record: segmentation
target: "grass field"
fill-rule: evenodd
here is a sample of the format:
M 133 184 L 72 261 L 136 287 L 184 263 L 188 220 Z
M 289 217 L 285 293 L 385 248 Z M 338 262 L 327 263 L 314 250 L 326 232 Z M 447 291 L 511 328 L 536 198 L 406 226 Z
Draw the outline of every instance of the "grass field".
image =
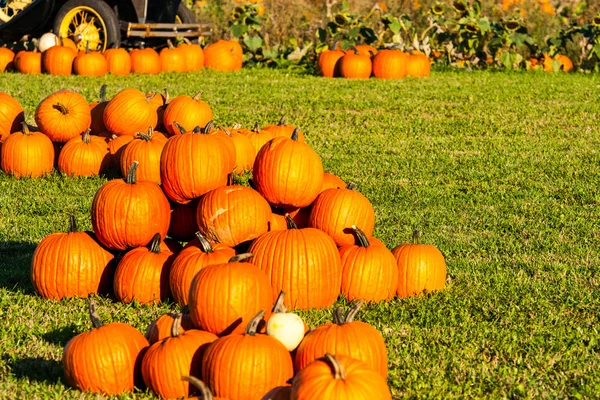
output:
M 357 318 L 374 324 L 385 335 L 390 361 L 389 383 L 395 398 L 593 398 L 600 395 L 600 197 L 598 189 L 600 182 L 600 79 L 596 76 L 570 75 L 438 72 L 427 79 L 392 82 L 331 80 L 272 71 L 253 70 L 236 73 L 169 74 L 152 77 L 90 79 L 0 74 L 0 91 L 8 92 L 23 103 L 30 123 L 38 101 L 60 88 L 75 89 L 93 101 L 101 83 L 107 83 L 109 97 L 124 87 L 160 90 L 167 87 L 173 95 L 204 91 L 203 98 L 212 106 L 218 125 L 273 123 L 283 114 L 306 133 L 307 140 L 322 157 L 326 170 L 354 183 L 372 202 L 376 211 L 376 235 L 390 247 L 407 241 L 414 228 L 423 229 L 425 241 L 437 246 L 447 258 L 449 282 L 445 291 L 420 297 L 367 306 Z M 29 399 L 96 399 L 66 387 L 60 363 L 62 349 L 70 337 L 89 328 L 85 300 L 44 301 L 33 292 L 29 277 L 30 258 L 37 243 L 49 233 L 66 229 L 68 214 L 75 214 L 80 228 L 91 229 L 89 210 L 94 192 L 106 179 L 67 179 L 56 173 L 44 179 L 19 181 L 0 173 L 0 398 Z M 99 311 L 104 320 L 130 323 L 142 331 L 159 314 L 176 308 L 172 303 L 158 306 L 123 305 L 107 298 L 99 299 Z M 302 312 L 312 328 L 331 319 L 331 310 Z M 122 399 L 154 399 L 150 392 L 136 392 Z

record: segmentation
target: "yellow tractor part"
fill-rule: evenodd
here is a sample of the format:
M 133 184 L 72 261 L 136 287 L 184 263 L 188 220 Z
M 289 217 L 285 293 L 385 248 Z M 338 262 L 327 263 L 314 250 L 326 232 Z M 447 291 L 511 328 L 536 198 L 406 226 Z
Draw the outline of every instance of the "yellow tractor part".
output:
M 74 41 L 78 49 L 85 51 L 88 44 L 90 50 L 104 51 L 106 48 L 106 25 L 100 14 L 92 8 L 85 6 L 77 6 L 68 12 L 64 19 L 61 21 L 58 35 L 61 37 L 69 37 Z

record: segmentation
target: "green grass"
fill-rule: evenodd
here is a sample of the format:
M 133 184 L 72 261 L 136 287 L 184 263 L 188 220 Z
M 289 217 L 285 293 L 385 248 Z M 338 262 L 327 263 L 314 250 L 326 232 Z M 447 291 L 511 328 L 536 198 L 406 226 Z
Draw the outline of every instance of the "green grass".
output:
M 191 94 L 201 89 L 219 124 L 273 123 L 283 114 L 304 130 L 308 141 L 321 156 L 327 170 L 357 184 L 359 190 L 371 200 L 376 210 L 376 235 L 391 247 L 407 241 L 415 227 L 424 230 L 424 240 L 437 246 L 446 256 L 450 281 L 445 291 L 420 297 L 367 306 L 358 318 L 376 326 L 385 335 L 390 361 L 389 383 L 396 398 L 595 398 L 600 392 L 600 305 L 599 242 L 600 112 L 598 76 L 506 73 L 434 73 L 429 79 L 394 82 L 329 80 L 274 71 L 253 70 L 227 74 L 209 72 L 145 77 L 90 79 L 0 74 L 0 90 L 9 92 L 21 101 L 31 122 L 36 103 L 56 89 L 67 88 L 79 91 L 93 101 L 101 83 L 107 83 L 109 96 L 124 87 L 161 90 L 166 86 L 172 94 Z M 49 233 L 66 229 L 67 214 L 74 214 L 81 228 L 91 229 L 89 211 L 93 195 L 105 179 L 71 179 L 55 174 L 43 179 L 18 181 L 0 172 L 0 398 L 87 399 L 97 398 L 66 387 L 60 364 L 62 350 L 68 338 L 89 328 L 85 300 L 45 301 L 34 293 L 29 278 L 29 263 L 36 244 Z M 124 321 L 144 331 L 149 322 L 175 305 L 145 306 L 119 304 L 110 299 L 99 299 L 99 312 L 106 321 Z M 331 319 L 331 310 L 303 312 L 312 328 Z M 154 399 L 149 392 L 138 392 L 121 398 Z

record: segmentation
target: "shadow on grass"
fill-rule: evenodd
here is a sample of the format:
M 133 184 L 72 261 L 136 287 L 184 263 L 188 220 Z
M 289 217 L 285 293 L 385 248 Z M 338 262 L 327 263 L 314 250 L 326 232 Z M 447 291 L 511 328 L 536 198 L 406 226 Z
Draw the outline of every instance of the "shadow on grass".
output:
M 63 371 L 60 361 L 43 359 L 39 357 L 33 357 L 16 360 L 7 360 L 7 364 L 12 372 L 12 375 L 18 379 L 26 379 L 37 382 L 53 384 L 60 380 L 61 382 L 65 383 Z
M 9 241 L 7 242 L 0 242 L 0 288 L 5 288 L 11 291 L 18 291 L 27 294 L 35 294 L 30 281 L 30 266 L 33 253 L 37 244 L 30 242 L 19 242 Z
M 69 340 L 75 336 L 80 333 L 80 332 L 74 324 L 72 324 L 44 334 L 43 333 L 42 337 L 46 342 L 54 344 L 59 346 L 64 347 Z

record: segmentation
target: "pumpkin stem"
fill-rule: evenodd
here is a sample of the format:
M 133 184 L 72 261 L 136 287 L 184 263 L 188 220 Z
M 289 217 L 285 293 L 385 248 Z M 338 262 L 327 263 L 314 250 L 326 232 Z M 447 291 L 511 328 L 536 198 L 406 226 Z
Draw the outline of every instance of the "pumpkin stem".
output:
M 298 227 L 294 220 L 292 218 L 289 213 L 285 213 L 285 217 L 287 225 L 287 229 L 298 229 Z
M 253 254 L 251 253 L 243 253 L 234 256 L 228 260 L 228 263 L 235 262 L 240 262 L 253 257 Z
M 227 128 L 226 127 L 222 127 L 221 130 L 226 134 L 231 137 L 232 135 L 231 131 Z
M 171 51 L 174 47 L 173 44 L 170 39 L 167 40 L 168 47 Z
M 262 320 L 265 314 L 265 310 L 261 310 L 254 316 L 247 326 L 246 331 L 245 329 L 245 334 L 253 336 L 256 334 L 260 321 Z
M 160 245 L 161 243 L 161 237 L 160 233 L 156 233 L 153 237 L 149 245 L 149 250 L 155 254 L 159 254 L 161 251 Z
M 199 242 L 199 246 L 202 251 L 203 252 L 208 254 L 214 252 L 214 250 L 212 246 L 208 240 L 199 232 L 199 231 L 195 233 L 195 235 Z
M 136 173 L 139 163 L 138 161 L 133 161 L 128 171 L 128 173 L 126 179 L 126 183 L 129 184 L 135 184 L 137 176 Z
M 364 301 L 363 300 L 359 300 L 348 312 L 344 320 L 344 323 L 348 323 L 353 321 L 355 316 L 361 308 L 364 303 Z
M 423 233 L 422 231 L 417 229 L 416 231 L 415 229 L 412 235 L 413 243 L 415 244 L 419 244 Z
M 277 298 L 273 308 L 272 311 L 274 313 L 286 313 L 288 309 L 284 306 L 284 302 L 285 292 L 281 290 Z
M 329 353 L 326 353 L 323 358 L 324 360 L 332 369 L 333 374 L 335 379 L 345 380 L 346 378 L 345 372 L 343 367 L 342 365 L 337 358 Z
M 343 325 L 344 321 L 343 312 L 342 307 L 337 307 L 334 313 L 333 320 L 336 325 Z
M 351 190 L 355 190 L 356 186 L 356 184 L 352 182 L 349 182 L 346 187 L 346 189 Z
M 242 126 L 243 125 L 239 123 L 235 123 L 232 127 L 232 129 L 240 129 Z
M 236 184 L 236 174 L 233 172 L 232 172 L 227 175 L 227 182 L 226 186 L 231 186 Z
M 154 92 L 152 92 L 147 95 L 146 96 L 146 101 L 149 102 L 156 96 L 156 93 Z
M 181 333 L 182 327 L 181 328 L 182 319 L 182 315 L 183 314 L 180 313 L 176 314 L 171 328 L 171 337 L 178 337 L 182 332 Z
M 291 138 L 292 140 L 297 141 L 298 141 L 298 138 L 300 130 L 299 127 L 296 127 L 293 132 Z
M 367 237 L 363 231 L 355 225 L 352 225 L 351 228 L 353 233 L 354 233 L 356 240 L 358 246 L 362 247 L 366 247 L 370 246 L 370 243 Z
M 107 84 L 103 84 L 100 89 L 99 101 L 102 102 L 106 102 L 106 98 Z
M 197 100 L 196 101 L 200 100 L 201 96 L 203 93 L 203 91 L 199 91 L 194 97 L 193 95 L 193 100 Z
M 89 128 L 83 133 L 82 138 L 82 142 L 89 144 L 91 141 L 90 132 L 91 134 L 91 129 Z
M 192 44 L 190 40 L 184 37 L 183 39 L 186 44 L 190 45 Z
M 69 220 L 68 233 L 73 233 L 77 232 L 76 220 L 75 219 L 74 215 L 69 215 Z
M 260 126 L 258 122 L 256 122 L 253 128 L 253 132 L 257 133 L 260 132 Z
M 62 115 L 67 115 L 69 111 L 68 108 L 61 103 L 58 103 L 51 106 L 55 109 L 60 111 Z
M 164 104 L 166 105 L 170 102 L 170 98 L 168 89 L 166 87 L 164 90 L 165 95 L 165 99 Z
M 25 121 L 21 122 L 22 128 L 22 133 L 25 135 L 29 135 L 30 133 L 29 127 Z
M 152 141 L 153 129 L 151 126 L 149 126 L 147 134 L 141 132 L 137 132 L 136 135 L 138 137 L 146 141 Z
M 202 128 L 200 128 L 200 132 L 198 133 L 205 134 L 210 134 L 210 133 L 213 129 L 214 125 L 214 121 L 212 120 L 211 120 Z
M 86 41 L 86 45 L 85 54 L 89 54 L 89 41 Z
M 90 299 L 89 306 L 89 313 L 92 324 L 94 328 L 98 328 L 104 325 L 100 318 L 98 314 L 97 314 L 95 301 L 92 299 Z
M 214 398 L 212 393 L 207 385 L 199 379 L 195 377 L 191 376 L 182 376 L 181 379 L 186 381 L 190 383 L 199 390 L 199 400 L 213 400 Z
M 173 125 L 178 129 L 181 134 L 187 133 L 186 132 L 185 128 L 176 121 L 173 121 Z
M 281 117 L 278 123 L 278 126 L 284 126 L 286 121 L 286 119 L 285 115 Z

